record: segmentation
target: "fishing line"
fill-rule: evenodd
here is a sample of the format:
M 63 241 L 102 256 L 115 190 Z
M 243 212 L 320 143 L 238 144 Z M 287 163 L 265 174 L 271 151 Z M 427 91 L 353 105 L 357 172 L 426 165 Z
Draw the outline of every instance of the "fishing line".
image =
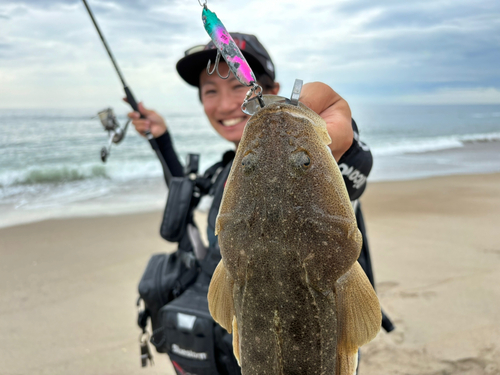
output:
M 104 128 L 109 134 L 109 140 L 108 147 L 103 147 L 101 151 L 101 159 L 105 162 L 109 154 L 109 151 L 112 143 L 118 143 L 124 138 L 126 129 L 121 130 L 110 107 L 106 110 L 99 112 L 99 117 Z M 140 113 L 140 118 L 146 118 L 139 110 L 137 102 L 132 92 L 128 86 L 108 45 L 86 0 L 82 0 L 89 15 L 108 54 L 121 82 L 126 95 L 127 101 L 133 110 Z M 168 187 L 172 178 L 172 175 L 158 147 L 156 140 L 149 130 L 145 130 L 145 135 L 148 140 L 155 151 L 161 163 Z

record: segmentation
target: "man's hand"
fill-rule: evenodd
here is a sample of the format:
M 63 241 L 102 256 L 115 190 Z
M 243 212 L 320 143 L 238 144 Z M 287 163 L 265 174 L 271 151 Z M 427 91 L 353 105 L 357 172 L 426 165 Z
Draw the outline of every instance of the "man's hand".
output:
M 336 161 L 349 149 L 353 141 L 353 133 L 351 121 L 351 112 L 348 103 L 328 85 L 320 82 L 307 83 L 303 86 L 299 100 L 301 102 L 320 115 L 326 121 L 328 133 L 333 141 L 329 146 Z
M 131 112 L 127 115 L 132 121 L 132 123 L 137 131 L 142 135 L 145 136 L 145 133 L 148 129 L 154 137 L 157 138 L 162 135 L 167 131 L 167 127 L 164 120 L 158 113 L 153 110 L 146 109 L 141 102 L 137 105 L 140 112 Z M 140 113 L 145 117 L 146 118 L 140 118 Z

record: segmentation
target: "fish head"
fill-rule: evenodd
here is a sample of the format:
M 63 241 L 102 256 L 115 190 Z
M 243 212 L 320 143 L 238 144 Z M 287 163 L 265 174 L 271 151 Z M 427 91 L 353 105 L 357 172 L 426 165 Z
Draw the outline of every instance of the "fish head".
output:
M 244 130 L 226 186 L 217 221 L 216 229 L 223 256 L 241 246 L 260 246 L 266 237 L 269 241 L 268 246 L 296 246 L 298 241 L 304 247 L 323 246 L 331 251 L 342 251 L 346 265 L 339 268 L 339 273 L 346 271 L 358 257 L 360 249 L 360 236 L 344 182 L 338 167 L 327 145 L 331 142 L 325 122 L 320 116 L 301 103 L 297 106 L 280 103 L 274 103 L 262 109 L 250 118 Z

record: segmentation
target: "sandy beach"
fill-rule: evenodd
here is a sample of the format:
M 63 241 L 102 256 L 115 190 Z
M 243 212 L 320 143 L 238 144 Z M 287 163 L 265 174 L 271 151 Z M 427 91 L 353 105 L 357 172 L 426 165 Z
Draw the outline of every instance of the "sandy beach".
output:
M 360 375 L 390 375 L 395 374 L 452 375 L 500 374 L 500 244 L 500 174 L 437 177 L 411 181 L 370 183 L 362 200 L 371 248 L 378 294 L 382 305 L 397 327 L 391 334 L 381 332 L 373 342 L 362 348 Z M 174 374 L 165 355 L 155 354 L 156 367 L 144 369 L 140 367 L 138 339 L 140 331 L 136 324 L 137 284 L 151 254 L 175 250 L 174 245 L 163 241 L 158 233 L 162 212 L 51 220 L 0 229 L 0 375 L 35 374 Z M 203 223 L 203 213 L 197 217 Z

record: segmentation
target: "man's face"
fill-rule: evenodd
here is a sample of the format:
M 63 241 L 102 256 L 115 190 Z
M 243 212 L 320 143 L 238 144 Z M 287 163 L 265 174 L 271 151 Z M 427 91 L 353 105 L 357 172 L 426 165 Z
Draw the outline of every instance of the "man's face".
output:
M 206 114 L 211 124 L 220 135 L 227 140 L 237 145 L 241 139 L 243 133 L 244 127 L 250 116 L 244 114 L 241 110 L 241 106 L 249 89 L 249 87 L 243 85 L 236 79 L 232 73 L 228 79 L 222 79 L 215 73 L 209 76 L 205 69 L 200 75 L 200 88 L 201 100 Z M 226 76 L 229 69 L 226 63 L 220 62 L 219 67 L 219 71 L 222 76 Z

